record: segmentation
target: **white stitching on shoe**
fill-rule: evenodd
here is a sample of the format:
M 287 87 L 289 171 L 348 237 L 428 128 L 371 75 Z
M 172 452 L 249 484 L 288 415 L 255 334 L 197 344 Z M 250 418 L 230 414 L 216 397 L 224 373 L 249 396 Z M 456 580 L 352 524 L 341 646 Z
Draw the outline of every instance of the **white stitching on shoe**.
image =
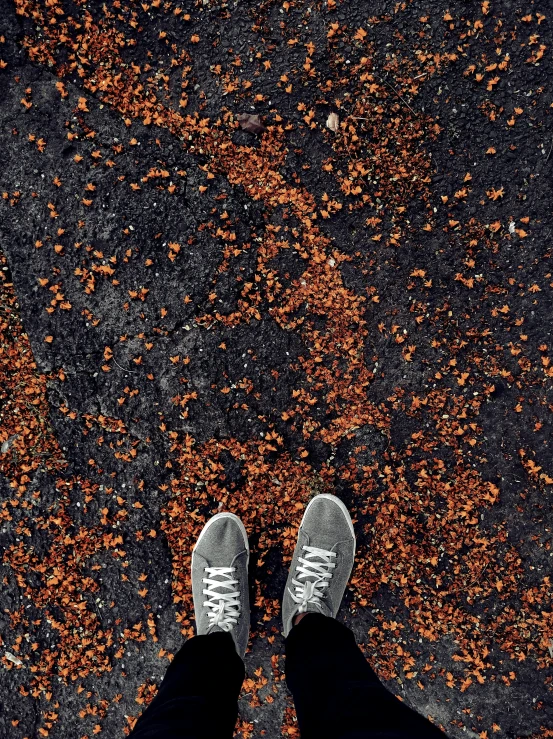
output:
M 308 553 L 303 557 L 299 557 L 296 569 L 297 579 L 291 579 L 296 591 L 295 595 L 290 588 L 287 589 L 295 603 L 299 604 L 298 613 L 306 612 L 309 604 L 314 605 L 320 610 L 321 600 L 325 594 L 325 590 L 329 585 L 333 574 L 332 570 L 337 566 L 331 559 L 337 557 L 337 553 L 316 547 L 304 545 L 302 550 Z M 318 562 L 311 561 L 315 556 L 324 561 Z M 304 580 L 309 577 L 315 579 L 302 582 L 300 580 Z
M 231 631 L 236 624 L 241 612 L 240 605 L 240 591 L 232 591 L 239 581 L 231 576 L 237 569 L 232 567 L 208 567 L 204 569 L 208 576 L 201 581 L 209 586 L 201 592 L 209 598 L 203 603 L 204 607 L 210 609 L 207 614 L 209 621 L 209 630 L 216 626 L 225 631 Z M 221 588 L 233 592 L 216 592 Z M 224 580 L 213 579 L 219 576 Z

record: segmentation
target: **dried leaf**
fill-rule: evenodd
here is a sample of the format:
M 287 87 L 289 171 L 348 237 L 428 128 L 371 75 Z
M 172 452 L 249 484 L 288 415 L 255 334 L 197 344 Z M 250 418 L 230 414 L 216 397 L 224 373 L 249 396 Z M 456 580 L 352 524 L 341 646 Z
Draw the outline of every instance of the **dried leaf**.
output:
M 260 117 L 257 115 L 255 115 L 244 113 L 238 115 L 237 119 L 240 124 L 241 128 L 246 131 L 254 134 L 263 133 L 267 128 L 261 124 Z

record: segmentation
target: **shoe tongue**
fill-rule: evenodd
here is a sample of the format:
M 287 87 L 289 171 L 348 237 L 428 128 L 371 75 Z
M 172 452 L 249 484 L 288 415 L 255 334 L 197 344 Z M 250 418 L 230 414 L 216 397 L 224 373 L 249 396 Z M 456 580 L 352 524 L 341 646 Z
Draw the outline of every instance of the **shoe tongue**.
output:
M 228 576 L 224 575 L 221 573 L 213 573 L 215 574 L 211 574 L 209 579 L 216 582 L 218 584 L 222 584 L 230 582 Z M 211 587 L 217 587 L 217 585 L 215 585 Z
M 218 584 L 214 586 L 215 588 L 219 584 L 229 584 L 236 579 L 235 577 L 235 573 L 230 573 L 214 572 L 208 573 L 206 570 L 205 576 Z
M 328 588 L 324 588 L 323 591 L 322 597 L 318 598 L 318 603 L 316 604 L 308 601 L 307 606 L 307 612 L 323 613 L 323 615 L 332 615 L 332 605 Z M 300 579 L 306 587 L 308 584 L 320 582 L 320 577 L 313 575 Z
M 307 606 L 306 613 L 316 613 L 321 614 L 327 616 L 332 616 L 332 610 L 327 603 L 328 598 L 323 599 L 325 600 L 320 600 L 318 604 L 308 603 Z M 298 613 L 299 612 L 294 612 L 294 618 Z

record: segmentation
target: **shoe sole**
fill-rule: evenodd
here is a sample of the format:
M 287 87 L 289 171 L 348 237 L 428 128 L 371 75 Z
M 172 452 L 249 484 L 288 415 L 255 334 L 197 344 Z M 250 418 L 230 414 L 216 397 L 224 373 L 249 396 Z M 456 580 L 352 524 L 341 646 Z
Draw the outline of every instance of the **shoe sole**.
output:
M 356 538 L 351 516 L 348 509 L 342 501 L 337 496 L 326 493 L 322 493 L 315 496 L 309 503 L 305 511 L 300 524 L 300 529 L 308 513 L 309 509 L 314 502 L 322 498 L 330 500 L 339 507 L 348 523 L 353 537 L 354 547 L 354 554 L 356 547 Z
M 205 524 L 192 550 L 192 560 L 195 551 L 205 533 L 212 524 L 218 520 L 225 518 L 233 519 L 237 524 L 242 534 L 247 552 L 247 567 L 249 564 L 250 553 L 249 542 L 247 532 L 241 519 L 236 515 L 229 512 L 223 512 L 216 514 Z

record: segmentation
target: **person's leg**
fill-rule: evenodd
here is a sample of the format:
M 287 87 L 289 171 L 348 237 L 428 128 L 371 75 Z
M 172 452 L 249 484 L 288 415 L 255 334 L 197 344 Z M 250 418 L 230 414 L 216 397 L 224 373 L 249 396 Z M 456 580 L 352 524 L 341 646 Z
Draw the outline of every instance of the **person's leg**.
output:
M 131 735 L 132 739 L 231 739 L 238 714 L 237 700 L 244 677 L 244 664 L 237 652 L 231 634 L 227 632 L 216 632 L 208 635 L 197 636 L 189 639 L 179 651 L 170 665 L 155 697 L 138 720 Z
M 203 529 L 192 552 L 191 575 L 197 636 L 187 641 L 174 658 L 155 698 L 138 720 L 131 735 L 132 739 L 231 739 L 238 712 L 237 699 L 244 677 L 243 657 L 248 643 L 250 615 L 248 587 L 249 546 L 246 530 L 238 517 L 230 513 L 220 513 L 211 518 Z
M 300 732 L 302 739 L 444 739 L 444 734 L 426 719 L 406 706 L 383 686 L 357 646 L 353 633 L 345 626 L 332 618 L 309 612 L 290 632 L 286 640 L 286 680 L 294 699 Z
M 294 699 L 302 739 L 443 739 L 444 735 L 429 722 L 408 708 L 384 688 L 356 645 L 352 632 L 335 620 L 354 563 L 355 537 L 352 521 L 346 507 L 335 495 L 321 494 L 311 500 L 303 516 L 282 603 L 283 627 L 286 638 L 286 678 Z

